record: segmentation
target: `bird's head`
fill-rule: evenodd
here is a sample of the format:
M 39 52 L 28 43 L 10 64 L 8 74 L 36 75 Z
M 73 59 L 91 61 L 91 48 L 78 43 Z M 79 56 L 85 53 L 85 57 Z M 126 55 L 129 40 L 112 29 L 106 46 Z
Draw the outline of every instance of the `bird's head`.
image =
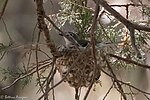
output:
M 76 33 L 70 32 L 66 32 L 66 36 L 69 38 L 71 38 L 77 43 L 79 47 L 86 47 L 89 42 L 89 41 L 82 39 L 80 39 L 78 35 Z M 74 45 L 72 42 L 65 37 L 62 35 L 64 34 L 60 34 L 58 35 L 63 36 L 65 40 L 66 44 L 66 47 L 73 47 Z

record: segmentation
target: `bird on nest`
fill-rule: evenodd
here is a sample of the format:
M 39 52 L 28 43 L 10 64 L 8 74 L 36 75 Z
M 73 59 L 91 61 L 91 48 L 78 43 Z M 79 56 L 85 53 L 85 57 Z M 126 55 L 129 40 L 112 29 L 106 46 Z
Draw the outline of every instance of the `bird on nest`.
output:
M 90 84 L 92 80 L 94 73 L 94 62 L 93 58 L 91 54 L 91 51 L 89 50 L 83 54 L 83 55 L 77 62 L 73 67 L 72 69 L 71 67 L 72 65 L 73 63 L 81 53 L 83 49 L 79 49 L 79 50 L 75 48 L 75 44 L 71 41 L 69 40 L 73 40 L 76 43 L 79 48 L 84 48 L 88 45 L 89 41 L 82 39 L 76 34 L 72 32 L 66 32 L 66 38 L 63 34 L 59 34 L 61 37 L 62 35 L 65 41 L 65 46 L 63 46 L 63 49 L 65 50 L 61 50 L 59 51 L 63 52 L 62 57 L 59 57 L 56 62 L 56 66 L 60 75 L 62 78 L 65 77 L 65 83 L 66 81 L 68 82 L 70 86 L 74 87 L 76 92 L 76 99 L 78 96 L 78 90 L 79 88 L 85 86 L 83 87 L 88 87 Z M 95 81 L 99 79 L 100 75 L 99 69 L 97 68 L 96 67 L 95 79 L 94 79 Z M 69 73 L 66 77 L 66 73 L 68 73 L 68 72 L 69 71 Z M 69 70 L 71 68 L 71 70 L 70 72 Z M 68 39 L 69 38 L 71 39 Z

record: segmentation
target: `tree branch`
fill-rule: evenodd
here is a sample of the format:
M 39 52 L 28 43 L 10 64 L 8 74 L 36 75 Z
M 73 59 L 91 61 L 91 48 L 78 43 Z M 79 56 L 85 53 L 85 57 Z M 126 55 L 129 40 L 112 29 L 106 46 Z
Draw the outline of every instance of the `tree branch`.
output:
M 125 100 L 127 100 L 127 98 L 124 91 L 122 85 L 116 80 L 118 80 L 116 75 L 115 74 L 108 61 L 106 57 L 107 56 L 102 55 L 104 56 L 102 56 L 107 65 L 107 66 L 113 77 L 114 81 L 114 84 L 115 82 L 118 87 L 118 89 L 117 89 L 121 94 L 124 99 Z
M 150 69 L 150 66 L 142 64 L 132 60 L 120 57 L 116 55 L 111 54 L 107 54 L 111 57 L 113 57 L 119 60 L 126 61 L 124 62 L 134 64 L 143 68 Z
M 124 82 L 121 80 L 116 79 L 115 81 L 118 81 L 120 83 L 130 87 L 146 95 L 150 95 L 150 93 L 148 92 L 146 92 L 130 84 L 131 83 Z M 112 75 L 111 75 L 102 69 L 101 70 L 102 72 L 108 76 L 114 79 L 116 78 Z
M 5 0 L 5 2 L 2 8 L 2 11 L 0 13 L 0 19 L 1 19 L 5 11 L 8 1 L 9 0 Z
M 99 4 L 101 5 L 109 12 L 117 19 L 121 22 L 128 28 L 129 27 L 133 27 L 134 29 L 141 30 L 145 31 L 150 32 L 150 27 L 145 26 L 136 24 L 131 22 L 122 16 L 122 15 L 112 8 L 110 7 L 112 6 L 108 5 L 108 3 L 104 0 L 100 0 Z
M 108 5 L 108 3 L 104 0 L 100 0 L 99 4 L 101 5 L 109 12 L 117 19 L 125 25 L 128 29 L 130 31 L 131 43 L 132 46 L 137 55 L 137 57 L 141 59 L 141 57 L 142 57 L 140 52 L 137 47 L 135 43 L 135 35 L 134 37 L 135 28 L 137 30 L 141 30 L 145 31 L 150 32 L 150 27 L 145 26 L 136 24 L 131 22 L 122 16 L 122 15 L 112 8 L 110 7 L 112 6 Z
M 95 44 L 96 46 L 95 34 L 95 30 L 97 26 L 97 20 L 100 8 L 99 10 L 99 0 L 96 0 L 95 4 L 96 4 L 94 15 L 93 22 L 91 28 L 90 36 L 91 40 L 92 50 L 91 48 L 92 55 L 94 59 L 94 63 L 93 70 L 94 74 L 93 72 L 93 77 L 89 87 L 85 95 L 83 100 L 87 100 L 86 99 L 93 85 L 96 75 L 97 61 L 96 55 L 96 51 Z
M 39 30 L 41 30 L 44 34 L 46 41 L 47 45 L 51 50 L 52 55 L 55 57 L 59 56 L 59 53 L 58 53 L 55 45 L 53 41 L 51 39 L 51 35 L 50 37 L 49 31 L 44 19 L 45 15 L 45 13 L 43 5 L 43 0 L 35 0 L 37 8 L 37 13 L 38 19 L 37 17 L 38 22 L 38 26 Z

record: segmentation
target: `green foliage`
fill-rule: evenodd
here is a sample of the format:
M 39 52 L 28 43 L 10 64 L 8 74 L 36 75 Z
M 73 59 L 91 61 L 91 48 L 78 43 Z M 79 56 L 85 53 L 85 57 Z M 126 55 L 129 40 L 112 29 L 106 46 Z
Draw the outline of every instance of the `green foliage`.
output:
M 3 68 L 0 67 L 0 72 L 4 75 L 2 79 L 2 81 L 16 80 L 17 79 L 26 74 L 27 74 L 25 70 L 21 69 L 20 66 L 16 66 L 15 68 L 15 72 L 14 69 L 13 71 L 11 67 Z M 20 80 L 20 84 L 23 85 L 21 87 L 23 88 L 31 82 L 32 76 L 31 74 L 30 76 L 28 76 Z
M 60 2 L 61 8 L 60 13 L 61 17 L 60 15 L 61 22 L 63 20 L 64 22 L 69 21 L 69 23 L 75 26 L 75 30 L 80 37 L 81 35 L 81 39 L 82 38 L 88 37 L 86 36 L 87 34 L 85 33 L 88 33 L 90 27 L 92 22 L 92 12 L 91 10 L 86 8 L 83 2 L 83 5 L 81 5 L 76 3 L 76 0 L 75 1 L 67 0 L 63 0 Z
M 150 17 L 150 7 L 146 6 L 143 6 L 142 9 L 142 13 L 147 16 Z
M 0 0 L 0 9 L 1 7 L 5 1 L 6 0 Z
M 2 54 L 2 52 L 6 50 L 9 46 L 7 46 L 2 43 L 0 43 L 0 54 Z

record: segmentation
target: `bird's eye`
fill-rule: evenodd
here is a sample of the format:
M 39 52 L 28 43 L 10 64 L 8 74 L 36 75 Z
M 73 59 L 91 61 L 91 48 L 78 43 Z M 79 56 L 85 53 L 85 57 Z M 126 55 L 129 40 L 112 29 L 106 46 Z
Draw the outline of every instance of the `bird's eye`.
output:
M 69 34 L 66 34 L 66 36 L 69 36 Z
M 73 36 L 73 33 L 69 34 L 72 36 Z

